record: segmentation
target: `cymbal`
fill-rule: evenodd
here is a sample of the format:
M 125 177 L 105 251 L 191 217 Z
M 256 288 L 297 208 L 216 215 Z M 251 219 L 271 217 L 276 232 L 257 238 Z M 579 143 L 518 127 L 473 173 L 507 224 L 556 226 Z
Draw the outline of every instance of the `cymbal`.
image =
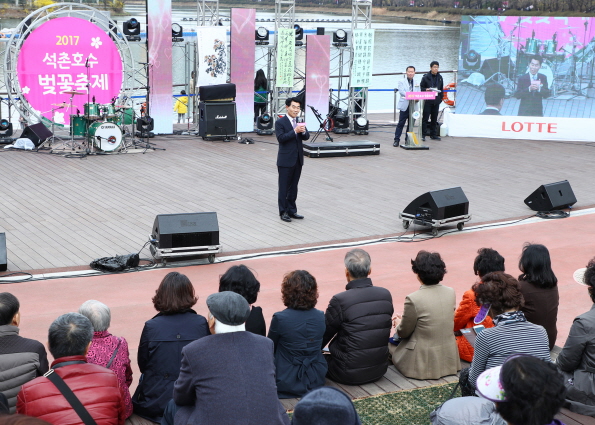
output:
M 130 109 L 133 107 L 126 105 L 113 105 L 117 108 L 124 109 Z
M 74 91 L 65 91 L 60 93 L 62 94 L 79 95 L 83 95 L 87 94 L 83 92 L 79 92 L 72 90 Z
M 568 26 L 560 28 L 560 30 L 574 29 L 578 29 L 578 27 L 575 27 Z
M 53 103 L 50 105 L 54 106 L 65 107 L 69 104 L 67 102 L 63 102 L 61 103 Z

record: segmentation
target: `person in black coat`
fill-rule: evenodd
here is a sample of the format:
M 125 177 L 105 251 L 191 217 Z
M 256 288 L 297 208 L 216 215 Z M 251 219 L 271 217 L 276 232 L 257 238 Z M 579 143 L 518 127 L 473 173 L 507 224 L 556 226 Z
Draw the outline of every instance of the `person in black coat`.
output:
M 300 398 L 311 390 L 321 387 L 325 384 L 325 376 L 327 372 L 327 364 L 320 349 L 325 329 L 325 320 L 323 312 L 314 308 L 317 302 L 318 296 L 317 282 L 311 274 L 304 270 L 296 270 L 285 275 L 281 288 L 283 303 L 288 308 L 274 314 L 272 319 L 268 337 L 273 340 L 275 348 L 276 383 L 279 398 Z
M 266 324 L 263 315 L 262 308 L 253 305 L 257 300 L 258 293 L 260 289 L 260 284 L 250 269 L 244 265 L 237 265 L 229 268 L 224 274 L 220 276 L 219 292 L 227 291 L 231 291 L 242 295 L 251 306 L 251 312 L 245 324 L 246 331 L 266 337 Z
M 291 219 L 303 219 L 304 217 L 298 214 L 296 203 L 299 181 L 303 164 L 303 140 L 308 140 L 310 136 L 308 131 L 303 123 L 297 123 L 297 117 L 300 112 L 300 103 L 294 98 L 288 98 L 285 103 L 287 112 L 287 115 L 279 119 L 275 123 L 275 131 L 279 146 L 277 161 L 278 172 L 279 176 L 278 199 L 279 212 L 281 220 L 291 223 Z
M 191 342 L 211 334 L 206 319 L 191 309 L 198 300 L 191 282 L 185 275 L 175 272 L 171 272 L 165 276 L 152 300 L 155 308 L 159 313 L 150 320 L 146 322 L 142 332 L 138 352 L 138 365 L 142 375 L 137 388 L 132 399 L 135 413 L 140 416 L 155 422 L 160 422 L 165 408 L 172 396 L 175 381 L 179 375 L 182 349 Z
M 428 119 L 431 119 L 429 131 L 431 139 L 440 140 L 440 138 L 437 132 L 438 130 L 437 121 L 439 110 L 439 106 L 443 98 L 443 79 L 439 72 L 439 63 L 436 61 L 432 61 L 430 65 L 430 72 L 424 75 L 420 83 L 420 91 L 432 91 L 437 90 L 437 97 L 433 100 L 426 100 L 423 106 L 422 129 L 422 140 L 425 140 L 425 136 L 428 131 L 427 127 Z
M 542 99 L 549 97 L 550 93 L 547 78 L 544 74 L 539 73 L 543 59 L 539 56 L 532 56 L 529 66 L 529 72 L 519 77 L 515 97 L 520 99 L 520 103 L 518 112 L 518 116 L 543 116 L 543 110 Z
M 479 115 L 501 115 L 500 111 L 501 111 L 503 104 L 505 96 L 505 90 L 503 86 L 497 83 L 492 83 L 487 86 L 484 94 L 484 98 L 486 105 L 486 109 Z
M 342 384 L 359 385 L 376 381 L 385 374 L 388 366 L 388 342 L 392 325 L 391 319 L 394 312 L 391 294 L 386 288 L 374 287 L 368 276 L 371 272 L 371 262 L 369 254 L 361 249 L 355 249 L 348 252 L 345 257 L 346 275 L 348 282 L 345 291 L 334 296 L 331 300 L 325 314 L 326 329 L 322 343 L 323 348 L 329 343 L 330 356 L 325 356 L 328 363 L 327 377 Z

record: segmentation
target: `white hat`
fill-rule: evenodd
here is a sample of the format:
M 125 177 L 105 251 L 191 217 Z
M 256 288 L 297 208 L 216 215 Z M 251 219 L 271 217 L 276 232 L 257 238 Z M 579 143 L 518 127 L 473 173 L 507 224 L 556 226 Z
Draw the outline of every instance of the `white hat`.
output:
M 500 381 L 500 373 L 503 366 L 498 366 L 489 369 L 480 374 L 476 382 L 476 387 L 479 393 L 485 398 L 494 402 L 499 402 L 506 401 L 506 398 L 504 390 Z
M 590 286 L 586 284 L 584 280 L 584 275 L 587 269 L 588 268 L 579 268 L 581 269 L 577 269 L 573 274 L 573 279 L 578 283 L 585 286 Z

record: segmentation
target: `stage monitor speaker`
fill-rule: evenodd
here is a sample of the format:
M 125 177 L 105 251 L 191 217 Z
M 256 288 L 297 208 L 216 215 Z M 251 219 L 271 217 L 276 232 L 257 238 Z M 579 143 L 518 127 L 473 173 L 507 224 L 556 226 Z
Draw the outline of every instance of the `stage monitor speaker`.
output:
M 34 144 L 37 147 L 43 143 L 47 138 L 52 137 L 53 133 L 42 123 L 39 123 L 25 127 L 20 137 L 30 139 Z
M 488 59 L 484 60 L 480 70 L 480 74 L 481 72 L 487 80 L 495 74 L 499 72 L 510 78 L 513 75 L 509 75 L 509 70 L 511 74 L 514 69 L 514 63 L 512 63 L 509 56 L 503 56 L 500 60 L 496 58 Z
M 317 31 L 316 34 L 319 35 L 325 35 L 325 28 L 323 27 L 317 27 Z
M 237 136 L 237 125 L 236 104 L 232 102 L 228 103 L 211 103 L 199 102 L 199 136 L 205 139 L 219 138 L 224 139 L 228 139 Z
M 571 206 L 577 202 L 577 200 L 568 181 L 564 180 L 559 182 L 542 185 L 524 200 L 524 203 L 530 208 L 535 211 L 547 211 L 563 209 Z
M 432 210 L 432 220 L 440 220 L 467 215 L 469 207 L 469 202 L 461 187 L 454 187 L 446 189 L 424 193 L 409 204 L 402 212 L 413 215 L 417 213 L 418 208 L 428 208 Z
M 6 271 L 7 269 L 7 257 L 6 238 L 5 233 L 0 233 L 0 271 Z
M 236 96 L 236 85 L 232 83 L 223 84 L 204 86 L 199 86 L 199 90 L 200 102 L 225 102 L 234 101 Z
M 218 221 L 216 212 L 203 212 L 199 213 L 164 214 L 156 216 L 153 228 L 152 237 L 157 240 L 157 247 L 161 249 L 176 248 L 184 248 L 219 245 L 219 232 Z

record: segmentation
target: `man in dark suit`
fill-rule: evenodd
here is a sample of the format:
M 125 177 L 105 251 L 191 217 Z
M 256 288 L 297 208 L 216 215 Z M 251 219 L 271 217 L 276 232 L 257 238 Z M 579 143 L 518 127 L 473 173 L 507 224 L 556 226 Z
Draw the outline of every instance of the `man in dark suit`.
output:
M 286 222 L 291 222 L 291 219 L 304 219 L 302 215 L 297 214 L 296 200 L 298 191 L 298 185 L 303 164 L 303 147 L 302 140 L 309 140 L 309 133 L 306 128 L 304 123 L 298 123 L 297 118 L 300 112 L 300 103 L 294 98 L 288 98 L 285 103 L 287 112 L 287 115 L 277 120 L 275 124 L 275 131 L 279 146 L 277 161 L 278 172 L 279 176 L 278 199 L 279 212 L 281 219 Z
M 494 83 L 487 86 L 484 95 L 486 106 L 485 110 L 479 115 L 501 115 L 500 111 L 503 105 L 505 94 L 505 90 L 503 86 L 497 83 Z
M 547 77 L 539 72 L 542 62 L 542 58 L 536 55 L 532 57 L 529 66 L 529 73 L 523 75 L 518 79 L 517 90 L 515 94 L 516 98 L 520 99 L 520 104 L 517 116 L 543 116 L 543 110 L 542 99 L 549 97 L 550 93 L 548 86 Z
M 421 91 L 437 91 L 437 97 L 433 100 L 426 100 L 423 107 L 422 128 L 422 140 L 425 141 L 425 136 L 428 131 L 427 126 L 428 119 L 430 118 L 431 120 L 429 131 L 431 139 L 437 140 L 441 140 L 437 132 L 438 132 L 437 120 L 439 111 L 439 106 L 443 98 L 443 81 L 442 77 L 439 73 L 439 63 L 436 61 L 432 61 L 430 65 L 431 69 L 429 73 L 425 74 L 422 78 L 420 85 Z

